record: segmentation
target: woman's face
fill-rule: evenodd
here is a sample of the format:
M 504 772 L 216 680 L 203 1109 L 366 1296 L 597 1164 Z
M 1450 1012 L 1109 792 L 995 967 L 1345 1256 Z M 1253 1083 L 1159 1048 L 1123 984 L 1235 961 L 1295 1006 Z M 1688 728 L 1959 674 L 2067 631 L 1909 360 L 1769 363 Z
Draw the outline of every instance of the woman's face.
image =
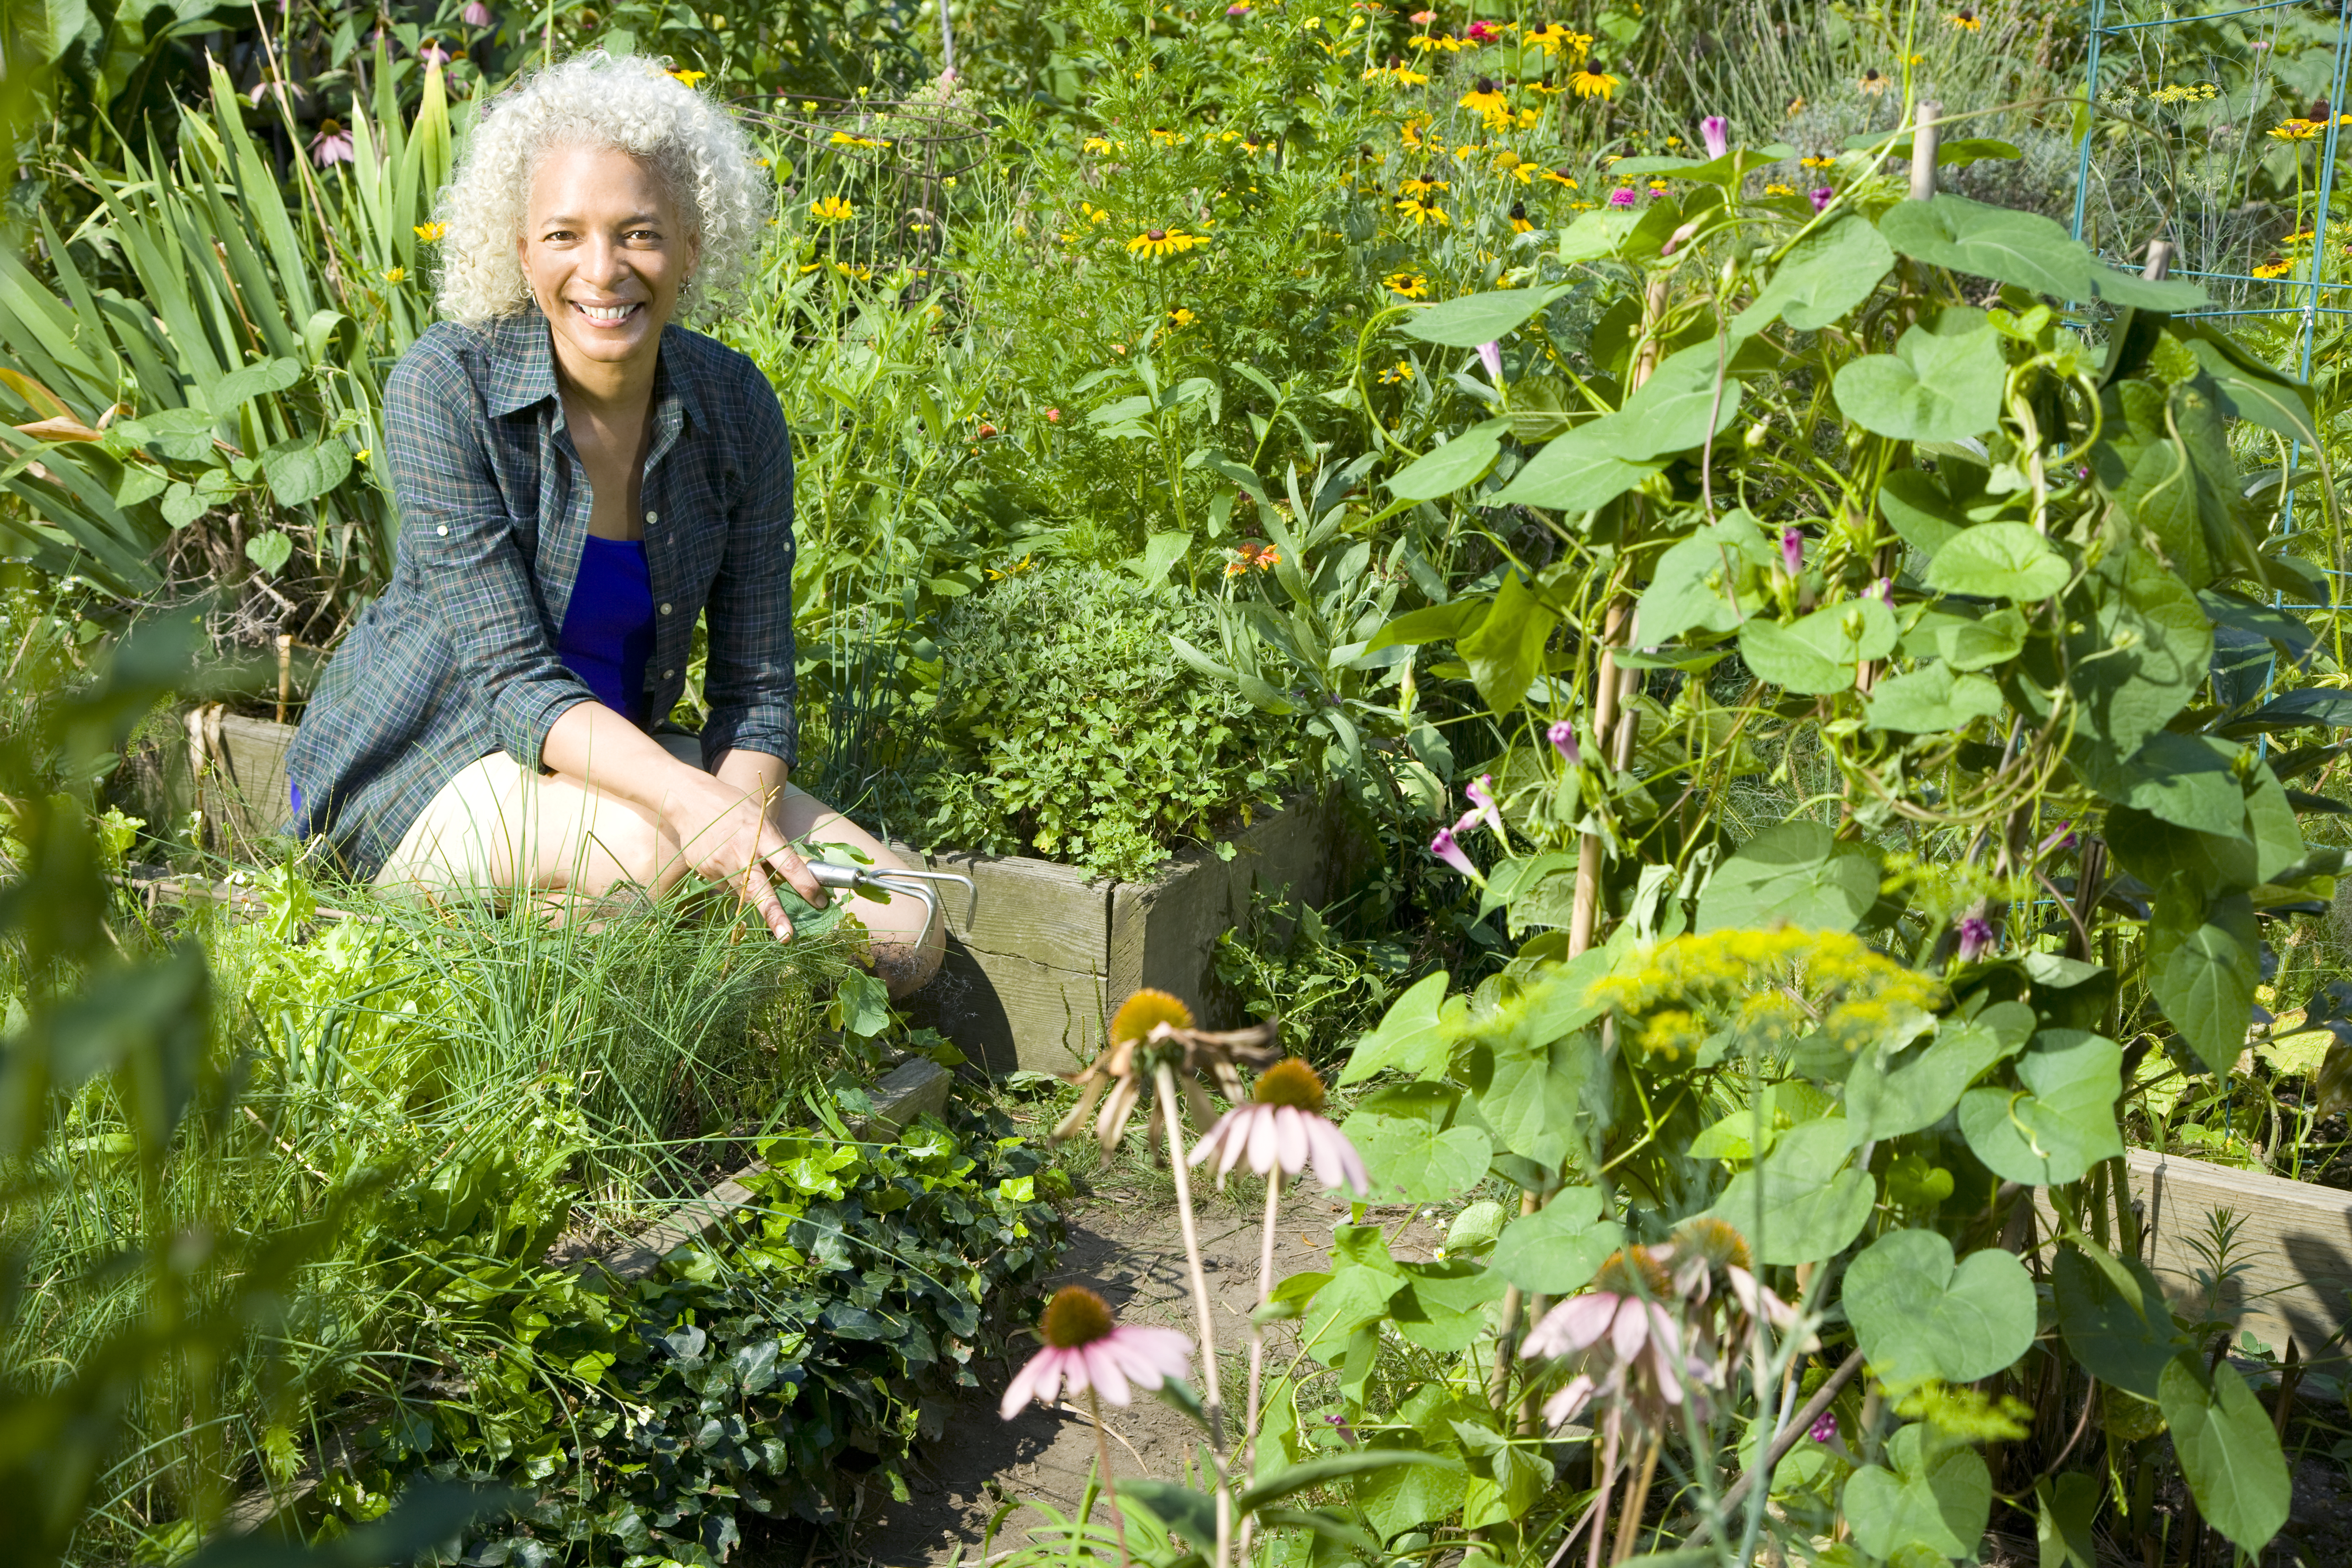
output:
M 678 211 L 650 165 L 620 148 L 567 146 L 552 149 L 542 158 L 532 182 L 518 253 L 532 295 L 551 325 L 562 362 L 614 364 L 653 356 L 698 254 L 698 237 L 687 234 Z

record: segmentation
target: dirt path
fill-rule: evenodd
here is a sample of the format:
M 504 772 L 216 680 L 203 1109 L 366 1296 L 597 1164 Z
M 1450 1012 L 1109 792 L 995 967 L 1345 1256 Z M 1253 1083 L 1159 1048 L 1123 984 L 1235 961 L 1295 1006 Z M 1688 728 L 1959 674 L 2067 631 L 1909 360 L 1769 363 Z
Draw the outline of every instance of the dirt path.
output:
M 1095 1438 L 1081 1408 L 1032 1406 L 1011 1423 L 1000 1419 L 996 1403 L 1017 1362 L 978 1366 L 982 1384 L 950 1414 L 943 1438 L 925 1447 L 909 1479 L 908 1502 L 882 1501 L 856 1523 L 850 1563 L 907 1568 L 978 1562 L 991 1518 L 1007 1503 L 1013 1506 L 997 1531 L 992 1553 L 1025 1543 L 1027 1531 L 1051 1523 L 1033 1504 L 1044 1504 L 1066 1518 L 1076 1510 L 1095 1459 Z M 1170 1326 L 1199 1337 L 1182 1244 L 1175 1210 L 1103 1192 L 1071 1208 L 1069 1250 L 1051 1286 L 1083 1283 L 1103 1294 L 1124 1322 Z M 1236 1204 L 1213 1201 L 1201 1217 L 1204 1270 L 1219 1330 L 1226 1401 L 1237 1424 L 1244 1395 L 1248 1313 L 1256 1302 L 1260 1231 L 1257 1216 Z M 1124 1410 L 1106 1410 L 1116 1475 L 1174 1480 L 1202 1439 L 1189 1419 L 1155 1399 L 1144 1395 Z M 1276 1277 L 1327 1267 L 1331 1226 L 1348 1218 L 1344 1204 L 1296 1192 L 1283 1209 L 1276 1239 Z M 748 1544 L 742 1562 L 762 1568 L 844 1560 L 837 1542 L 815 1541 L 804 1531 L 785 1530 Z M 1443 1237 L 1432 1224 L 1392 1207 L 1369 1216 L 1393 1228 L 1406 1221 L 1392 1245 L 1399 1258 L 1424 1258 Z M 1108 1527 L 1110 1509 L 1098 1500 L 1094 1518 Z

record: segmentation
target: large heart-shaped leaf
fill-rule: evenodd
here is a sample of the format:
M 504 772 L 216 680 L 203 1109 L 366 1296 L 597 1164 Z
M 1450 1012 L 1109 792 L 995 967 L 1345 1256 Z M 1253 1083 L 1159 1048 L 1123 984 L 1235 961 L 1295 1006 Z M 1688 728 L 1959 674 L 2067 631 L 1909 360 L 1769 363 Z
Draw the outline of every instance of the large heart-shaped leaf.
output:
M 1783 922 L 1806 929 L 1851 931 L 1878 900 L 1880 880 L 1876 865 L 1860 845 L 1839 845 L 1831 827 L 1800 820 L 1767 829 L 1746 842 L 1716 870 L 1700 897 L 1695 930 L 1702 933 L 1723 930 L 1760 929 Z
M 1839 1119 L 1808 1122 L 1785 1131 L 1769 1155 L 1734 1177 L 1709 1213 L 1748 1237 L 1761 1262 L 1773 1265 L 1810 1264 L 1836 1254 L 1854 1239 L 1868 1219 L 1876 1192 L 1868 1172 L 1850 1166 L 1853 1128 Z
M 339 437 L 330 437 L 315 442 L 290 441 L 270 447 L 262 454 L 262 466 L 274 499 L 283 506 L 300 506 L 328 493 L 343 481 L 353 468 L 352 449 Z
M 1399 1070 L 1415 1078 L 1433 1077 L 1444 1071 L 1448 1052 L 1446 1033 L 1440 1022 L 1440 1009 L 1445 999 L 1450 976 L 1444 971 L 1423 977 L 1393 1003 L 1376 1027 L 1359 1040 L 1339 1080 L 1343 1085 L 1358 1082 L 1386 1070 Z
M 2168 1362 L 2159 1379 L 2158 1398 L 2185 1479 L 2206 1521 L 2249 1553 L 2262 1552 L 2286 1521 L 2291 1503 L 2290 1477 L 2273 1420 L 2233 1368 L 2223 1363 L 2209 1370 L 2192 1351 Z
M 2064 586 L 2072 574 L 2064 558 L 2032 528 L 2023 523 L 1999 521 L 1972 526 L 1947 542 L 1927 567 L 1926 584 L 1939 592 L 2024 603 L 2045 599 Z
M 1449 1259 L 1429 1263 L 1400 1263 L 1409 1287 L 1391 1302 L 1391 1316 L 1399 1334 L 1412 1344 L 1439 1354 L 1456 1354 L 1492 1331 L 1486 1308 L 1505 1295 L 1507 1278 L 1470 1259 Z
M 1741 655 L 1757 677 L 1797 694 L 1827 695 L 1852 688 L 1859 661 L 1882 658 L 1893 650 L 1899 634 L 1897 624 L 1885 602 L 1872 595 L 1826 606 L 1787 625 L 1758 617 L 1747 621 L 1740 633 Z
M 1616 1221 L 1602 1217 L 1601 1194 L 1591 1187 L 1568 1187 L 1556 1194 L 1544 1207 L 1513 1221 L 1503 1232 L 1489 1260 L 1493 1271 L 1528 1293 L 1558 1296 L 1572 1293 L 1590 1282 L 1602 1259 L 1623 1244 L 1623 1229 Z
M 1979 1551 L 1990 1513 L 1992 1491 L 1990 1475 L 1982 1458 L 1970 1448 L 1956 1446 L 1929 1451 L 1924 1425 L 1901 1426 L 1886 1443 L 1892 1470 L 1873 1465 L 1854 1472 L 1846 1484 L 1841 1504 L 1857 1543 L 1874 1559 L 1890 1559 L 1906 1547 L 1922 1546 L 1944 1558 L 1972 1560 Z
M 1943 1119 L 1975 1079 L 2015 1047 L 1986 1021 L 1962 1022 L 1948 1019 L 1938 1026 L 1934 1041 L 1915 1058 L 1892 1068 L 1883 1067 L 1874 1053 L 1866 1053 L 1853 1064 L 1845 1087 L 1846 1115 L 1864 1139 L 1882 1140 L 1920 1131 Z
M 2100 1381 L 2151 1401 L 2158 1397 L 2161 1373 L 2182 1347 L 2179 1333 L 2159 1285 L 2144 1262 L 2105 1255 L 2091 1257 L 2077 1245 L 2060 1247 L 2053 1264 L 2052 1278 L 2058 1324 L 2069 1352 Z
M 1540 288 L 1496 290 L 1467 296 L 1417 310 L 1400 323 L 1403 331 L 1421 340 L 1455 348 L 1472 348 L 1504 338 L 1570 289 L 1569 283 Z
M 1502 489 L 1486 497 L 1482 504 L 1493 507 L 1523 505 L 1576 513 L 1594 510 L 1636 486 L 1664 465 L 1629 461 L 1595 443 L 1579 440 L 1580 432 L 1571 432 L 1544 447 Z
M 1933 474 L 1918 468 L 1905 468 L 1888 474 L 1877 492 L 1879 509 L 1899 538 L 1932 558 L 1948 540 L 1969 526 L 1969 521 Z
M 2081 1180 L 2098 1161 L 2120 1155 L 2123 1148 L 2114 1112 L 2120 1091 L 2121 1047 L 2103 1037 L 2080 1030 L 2051 1030 L 2040 1035 L 2016 1063 L 2021 1089 L 1989 1087 L 1971 1089 L 1961 1099 L 1958 1120 L 1973 1152 L 1997 1175 L 2032 1186 L 2056 1185 Z
M 1842 1300 L 1874 1374 L 1889 1385 L 1937 1379 L 1949 1383 L 1973 1382 L 2012 1365 L 2032 1345 L 2036 1327 L 2036 1296 L 2032 1278 L 2015 1255 L 1999 1247 L 1982 1249 L 1957 1262 L 1951 1242 L 1930 1230 L 1907 1229 L 1885 1233 L 1853 1259 L 1848 1268 Z
M 2023 617 L 2016 609 L 2005 606 L 1978 619 L 1947 610 L 1930 610 L 1902 637 L 1902 650 L 1915 658 L 1935 658 L 1957 670 L 1976 670 L 2006 662 L 2022 649 L 2028 627 Z
M 2234 767 L 2240 748 L 2210 736 L 2188 735 L 2167 730 L 2156 731 L 2126 763 L 2110 762 L 2098 738 L 2079 735 L 2070 759 L 2084 783 L 2110 802 L 2130 806 L 2191 831 L 2220 836 L 2241 832 L 2245 817 L 2245 801 Z
M 1733 322 L 1734 332 L 1748 335 L 1762 331 L 1777 317 L 1792 329 L 1811 332 L 1837 321 L 1870 296 L 1895 261 L 1893 252 L 1875 228 L 1857 215 L 1845 214 L 1793 245 L 1764 288 Z
M 1450 1200 L 1475 1184 L 1486 1170 L 1491 1155 L 1491 1142 L 1482 1130 L 1465 1125 L 1442 1129 L 1433 1118 L 1381 1115 L 1360 1109 L 1347 1119 L 1341 1129 L 1366 1163 L 1375 1201 L 1426 1202 Z
M 1559 621 L 1557 614 L 1538 598 L 1522 577 L 1515 573 L 1507 575 L 1496 592 L 1490 612 L 1475 629 L 1455 638 L 1455 645 L 1483 698 L 1499 713 L 1517 710 L 1542 668 L 1545 646 Z
M 1931 325 L 1913 325 L 1897 341 L 1894 353 L 1866 354 L 1840 366 L 1832 383 L 1838 405 L 1850 420 L 1876 435 L 1914 442 L 1962 440 L 1990 429 L 1998 418 L 2007 370 L 1999 338 L 1981 310 L 1951 306 Z
M 2015 285 L 2063 300 L 2084 300 L 2093 296 L 2094 268 L 2088 249 L 2052 219 L 2039 215 L 1991 205 L 1952 195 L 1939 195 L 1927 201 L 1905 200 L 1880 218 L 1880 233 L 1897 252 L 1951 270 Z
M 1734 422 L 1745 388 L 1726 368 L 1738 345 L 1709 341 L 1689 346 L 1667 356 L 1617 412 L 1583 428 L 1580 433 L 1625 461 L 1642 461 L 1696 448 L 1712 434 L 1719 435 Z
M 1771 549 L 1751 515 L 1743 510 L 1730 513 L 1670 547 L 1659 559 L 1652 583 L 1639 600 L 1634 637 L 1638 647 L 1654 647 L 1674 641 L 1694 629 L 1720 634 L 1736 630 L 1744 617 L 1735 596 L 1738 584 L 1749 569 L 1770 564 Z
M 1882 681 L 1870 694 L 1866 728 L 1916 733 L 1938 733 L 1958 730 L 1977 719 L 1999 714 L 2005 706 L 1998 685 L 1982 676 L 1956 672 L 1949 665 L 1938 663 Z
M 2176 875 L 2158 889 L 2147 931 L 2147 962 L 2150 994 L 2209 1070 L 2226 1077 L 2245 1046 L 2256 986 L 2261 983 L 2260 939 L 2251 898 L 2233 892 L 2209 900 L 2189 876 Z

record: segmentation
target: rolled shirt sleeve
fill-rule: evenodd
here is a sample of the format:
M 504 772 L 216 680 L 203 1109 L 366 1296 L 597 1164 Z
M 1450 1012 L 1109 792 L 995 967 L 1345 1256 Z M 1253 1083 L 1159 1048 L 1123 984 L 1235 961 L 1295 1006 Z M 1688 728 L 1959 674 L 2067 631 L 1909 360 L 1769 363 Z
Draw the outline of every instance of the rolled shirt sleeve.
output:
M 753 370 L 755 389 L 747 393 L 741 490 L 730 514 L 727 542 L 706 603 L 708 646 L 704 694 L 709 710 L 701 734 L 705 766 L 713 769 L 728 750 L 741 749 L 777 756 L 790 765 L 797 762 L 796 658 L 793 623 L 793 582 L 796 551 L 793 524 L 793 470 L 789 435 L 772 387 Z
M 478 390 L 449 359 L 413 354 L 403 358 L 387 384 L 384 410 L 385 444 L 403 520 L 399 545 L 437 609 L 463 679 L 484 694 L 499 746 L 525 768 L 538 770 L 547 734 L 562 711 L 594 696 L 561 661 L 548 634 L 540 586 L 515 538 L 512 519 L 481 437 L 489 418 Z

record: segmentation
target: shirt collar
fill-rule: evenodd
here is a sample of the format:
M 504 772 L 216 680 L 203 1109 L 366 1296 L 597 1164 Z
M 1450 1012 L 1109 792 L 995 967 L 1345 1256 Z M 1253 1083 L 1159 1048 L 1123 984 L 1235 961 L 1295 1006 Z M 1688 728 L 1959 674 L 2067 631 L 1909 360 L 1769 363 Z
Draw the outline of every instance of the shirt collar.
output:
M 558 391 L 550 328 L 534 303 L 522 310 L 499 320 L 493 328 L 493 377 L 486 402 L 493 417 L 511 414 L 555 396 Z M 673 398 L 696 428 L 707 428 L 694 377 L 688 369 L 688 352 L 682 340 L 687 331 L 674 323 L 666 327 L 657 361 L 654 401 L 656 419 Z

